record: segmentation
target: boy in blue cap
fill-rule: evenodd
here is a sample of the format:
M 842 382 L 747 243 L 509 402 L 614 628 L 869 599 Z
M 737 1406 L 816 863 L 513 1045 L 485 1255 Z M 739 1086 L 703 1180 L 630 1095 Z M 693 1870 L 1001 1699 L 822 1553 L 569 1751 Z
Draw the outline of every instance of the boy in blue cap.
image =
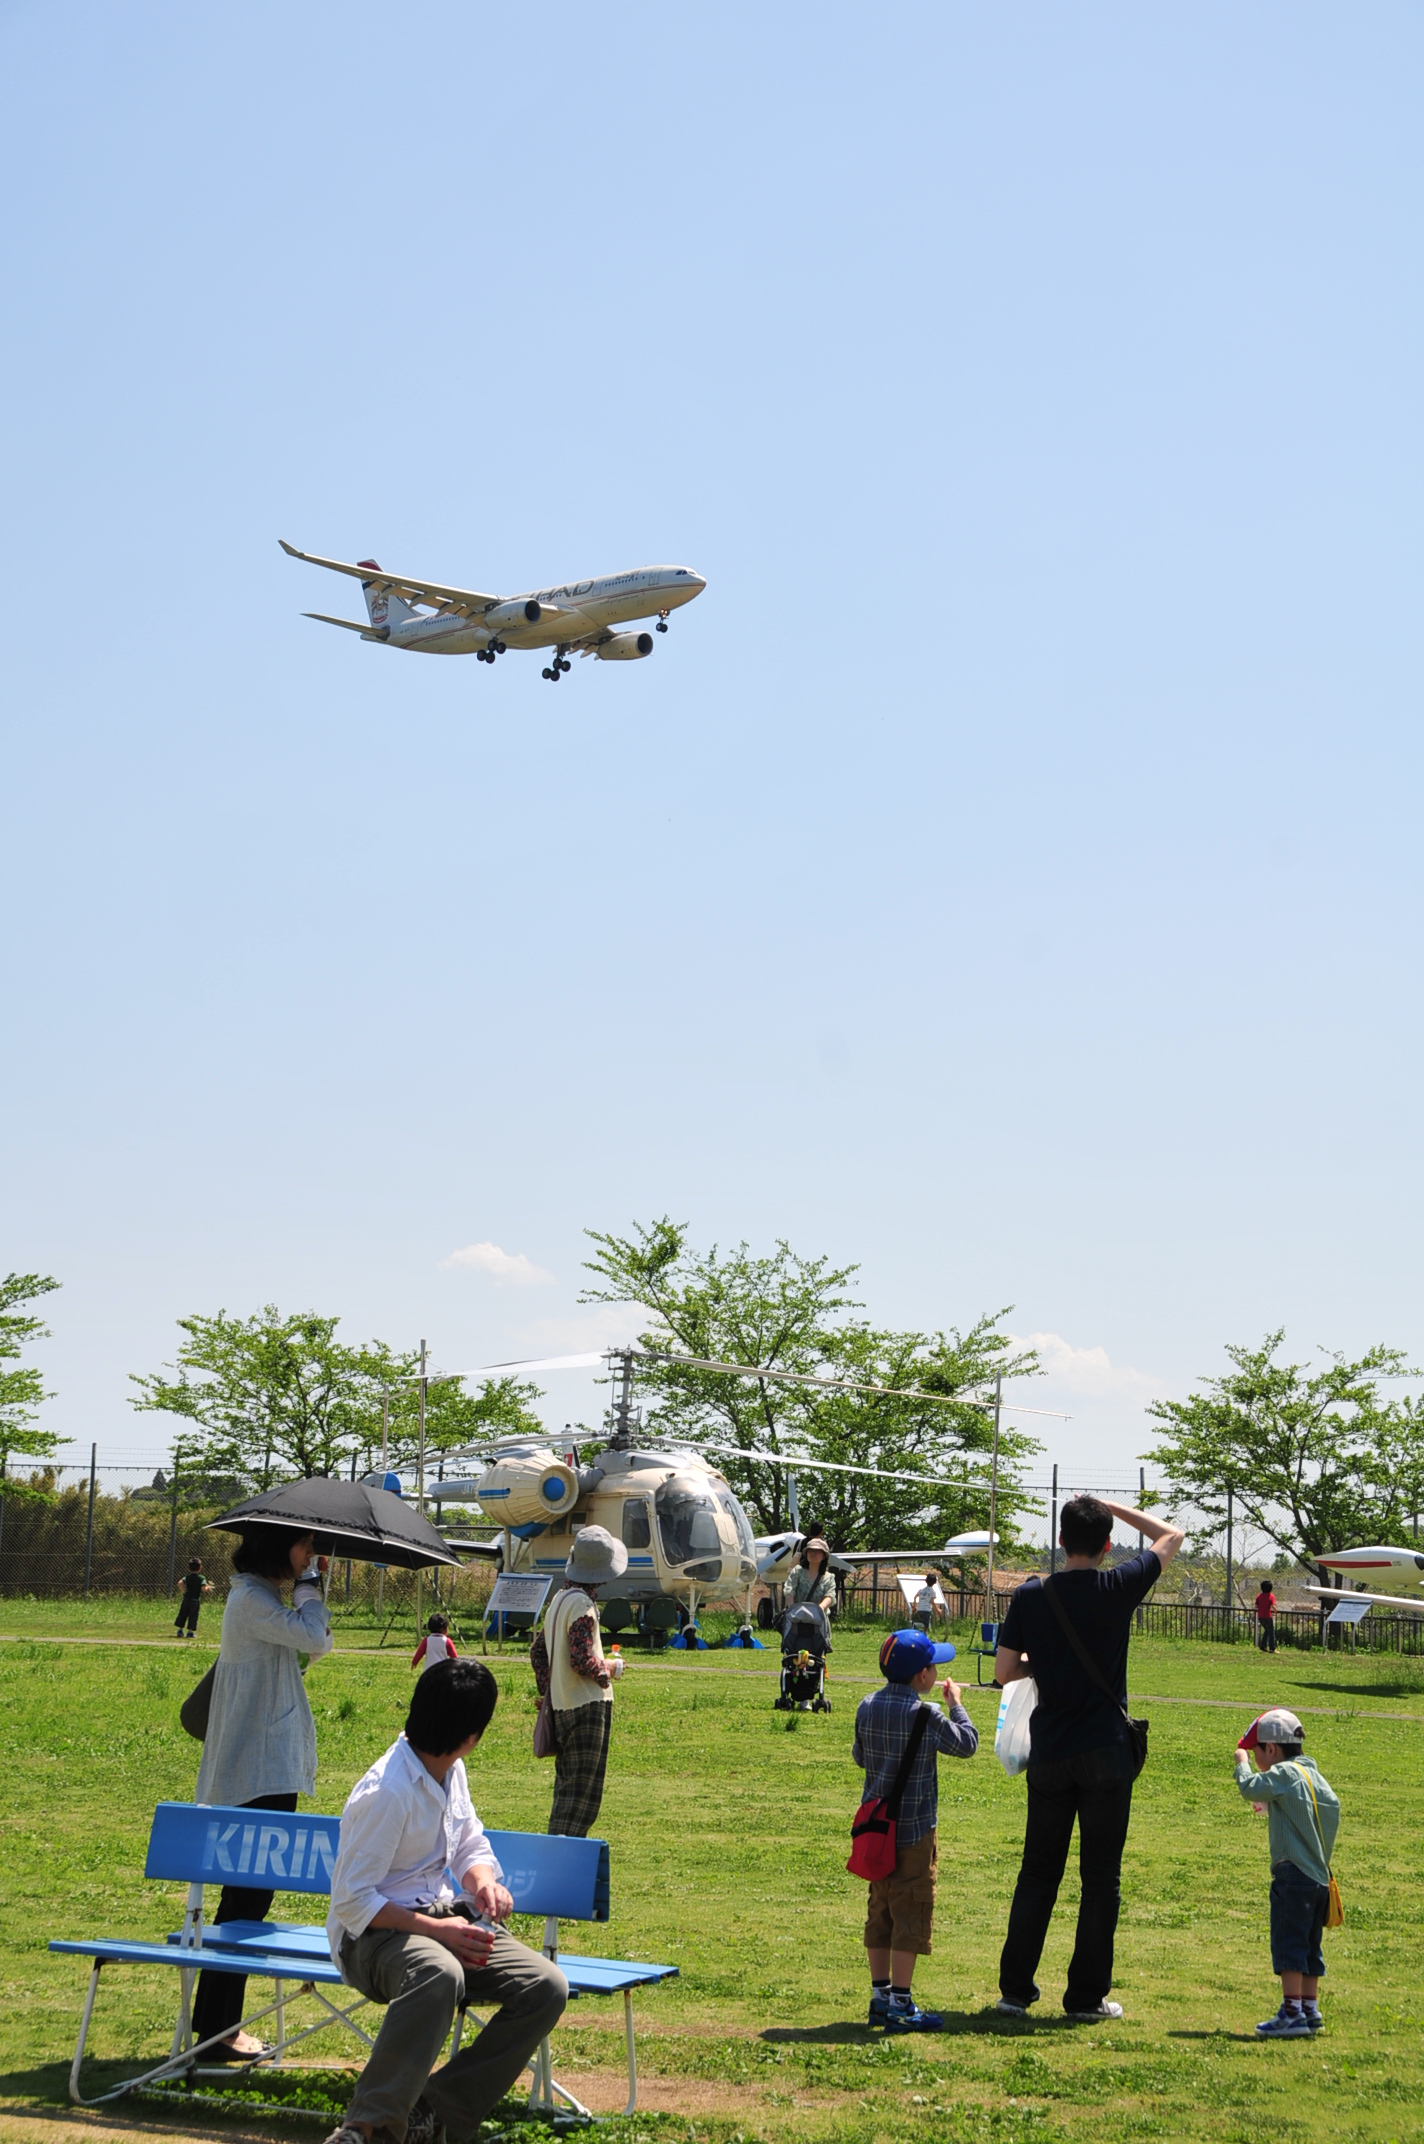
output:
M 871 1975 L 869 2022 L 892 2032 L 944 2030 L 944 2016 L 918 2009 L 910 1992 L 916 1957 L 930 1954 L 937 1869 L 937 1761 L 940 1751 L 966 1758 L 975 1755 L 979 1736 L 960 1700 L 960 1688 L 947 1677 L 942 1685 L 950 1714 L 922 1702 L 934 1688 L 936 1667 L 954 1659 L 953 1644 L 932 1642 L 923 1631 L 914 1629 L 894 1631 L 882 1644 L 879 1658 L 885 1686 L 859 1704 L 852 1758 L 865 1772 L 864 1800 L 888 1797 L 919 1714 L 927 1714 L 901 1798 L 896 1834 L 897 1854 L 893 1874 L 870 1885 L 864 1941 Z

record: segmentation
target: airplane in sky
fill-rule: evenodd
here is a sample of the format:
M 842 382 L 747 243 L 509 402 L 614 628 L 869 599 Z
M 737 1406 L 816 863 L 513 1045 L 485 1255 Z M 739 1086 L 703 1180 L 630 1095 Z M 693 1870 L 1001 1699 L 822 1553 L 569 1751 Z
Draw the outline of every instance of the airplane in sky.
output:
M 362 639 L 412 651 L 447 654 L 473 653 L 489 664 L 511 649 L 553 651 L 542 677 L 555 682 L 571 668 L 571 652 L 605 661 L 636 660 L 653 652 L 652 634 L 620 630 L 637 620 L 656 616 L 658 632 L 667 632 L 669 613 L 694 599 L 706 585 L 704 578 L 686 567 L 662 565 L 578 581 L 510 597 L 464 590 L 384 571 L 371 559 L 350 564 L 306 553 L 279 539 L 286 554 L 359 580 L 368 610 L 368 625 L 318 612 L 303 615 L 361 634 Z

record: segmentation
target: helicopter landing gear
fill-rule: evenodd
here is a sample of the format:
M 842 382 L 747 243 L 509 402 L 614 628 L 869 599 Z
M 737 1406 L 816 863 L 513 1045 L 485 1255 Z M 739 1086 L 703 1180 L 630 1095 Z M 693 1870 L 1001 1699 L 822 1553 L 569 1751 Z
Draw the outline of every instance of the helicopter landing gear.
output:
M 545 679 L 557 682 L 561 674 L 571 670 L 571 664 L 566 658 L 567 644 L 560 644 L 551 666 L 544 669 L 542 674 Z
M 665 610 L 659 614 L 659 620 L 655 629 L 662 634 L 668 632 L 668 612 Z

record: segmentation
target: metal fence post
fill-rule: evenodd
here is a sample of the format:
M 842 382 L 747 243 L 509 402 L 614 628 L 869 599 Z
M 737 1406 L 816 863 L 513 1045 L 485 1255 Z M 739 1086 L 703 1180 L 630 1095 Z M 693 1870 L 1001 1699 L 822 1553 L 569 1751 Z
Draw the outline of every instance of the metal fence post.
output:
M 91 1463 L 88 1502 L 83 1590 L 83 1597 L 87 1600 L 90 1596 L 92 1576 L 94 1523 L 97 1461 L 97 1442 L 91 1444 Z
M 172 1483 L 172 1498 L 167 1583 L 167 1596 L 171 1598 L 175 1589 L 176 1567 L 176 1542 L 178 1511 L 178 1464 L 175 1456 Z
M 1056 1572 L 1058 1537 L 1058 1465 L 1054 1463 L 1052 1470 L 1049 1560 L 1050 1575 Z
M 1234 1516 L 1233 1491 L 1229 1486 L 1226 1493 L 1226 1548 L 1225 1571 L 1225 1604 L 1228 1611 L 1228 1620 L 1233 1603 L 1233 1520 Z

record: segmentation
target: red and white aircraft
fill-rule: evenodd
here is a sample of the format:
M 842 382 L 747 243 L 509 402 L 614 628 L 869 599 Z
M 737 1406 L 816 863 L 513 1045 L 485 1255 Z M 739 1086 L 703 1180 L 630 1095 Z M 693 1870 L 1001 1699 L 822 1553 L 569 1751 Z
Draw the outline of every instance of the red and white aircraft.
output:
M 1332 1552 L 1311 1559 L 1323 1568 L 1354 1576 L 1366 1576 L 1378 1585 L 1397 1587 L 1393 1591 L 1373 1593 L 1362 1590 L 1307 1586 L 1306 1591 L 1333 1602 L 1354 1599 L 1424 1614 L 1424 1599 L 1405 1588 L 1424 1584 L 1424 1553 L 1406 1547 L 1373 1545 Z

